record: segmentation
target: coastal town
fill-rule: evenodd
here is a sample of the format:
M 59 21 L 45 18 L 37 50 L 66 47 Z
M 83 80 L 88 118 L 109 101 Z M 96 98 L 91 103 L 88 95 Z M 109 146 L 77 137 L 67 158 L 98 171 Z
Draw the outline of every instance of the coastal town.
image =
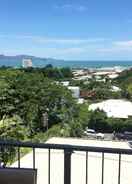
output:
M 117 65 L 117 67 L 101 68 L 87 69 L 73 70 L 74 78 L 76 80 L 84 80 L 94 77 L 98 80 L 100 80 L 102 76 L 103 77 L 107 77 L 111 79 L 113 79 L 119 76 L 119 74 L 125 69 L 122 67 L 118 67 Z
M 50 0 L 46 1 L 42 0 L 37 1 L 29 0 L 2 0 L 0 6 L 0 116 L 0 184 L 132 184 L 132 0 L 100 0 Z
M 37 184 L 47 183 L 50 179 L 50 183 L 54 184 L 54 180 L 59 184 L 64 183 L 65 173 L 69 171 L 69 166 L 65 163 L 69 163 L 71 170 L 71 180 L 69 176 L 66 184 L 71 181 L 78 184 L 84 183 L 86 179 L 90 183 L 98 184 L 101 178 L 108 184 L 116 183 L 118 174 L 117 166 L 121 161 L 122 167 L 122 172 L 125 172 L 125 178 L 123 174 L 119 177 L 121 182 L 128 184 L 131 179 L 131 166 L 132 157 L 127 155 L 131 153 L 132 127 L 132 89 L 131 85 L 132 69 L 128 68 L 115 67 L 111 68 L 81 69 L 59 68 L 53 67 L 50 63 L 42 68 L 35 68 L 31 59 L 24 59 L 20 68 L 0 67 L 0 76 L 1 96 L 0 100 L 1 106 L 0 135 L 1 137 L 19 141 L 20 150 L 12 147 L 7 147 L 1 151 L 2 168 L 0 174 L 0 178 L 6 182 L 9 177 L 11 181 L 13 173 L 15 176 L 13 181 L 24 177 L 25 181 L 33 176 L 37 179 Z M 103 166 L 105 161 L 105 172 L 103 178 L 100 170 L 101 165 Z M 125 153 L 120 161 L 120 152 Z M 25 169 L 19 173 L 17 167 Z M 96 168 L 96 178 L 93 176 Z M 7 168 L 9 175 L 7 178 Z M 28 142 L 30 139 L 32 143 Z M 34 168 L 37 170 L 30 170 Z M 88 173 L 89 177 L 86 177 Z
M 99 68 L 91 68 L 77 69 L 73 69 L 71 70 L 72 74 L 72 77 L 68 80 L 61 80 L 61 82 L 57 81 L 56 82 L 57 85 L 61 85 L 65 87 L 71 92 L 72 96 L 77 102 L 77 104 L 87 104 L 88 106 L 88 111 L 94 111 L 99 110 L 105 112 L 108 118 L 112 118 L 127 119 L 132 116 L 132 102 L 127 99 L 123 98 L 125 97 L 114 96 L 102 99 L 96 99 L 97 94 L 96 89 L 83 89 L 92 82 L 94 82 L 98 84 L 99 85 L 103 83 L 106 87 L 108 82 L 109 84 L 108 89 L 109 93 L 117 94 L 121 94 L 123 89 L 120 88 L 118 84 L 116 86 L 113 81 L 114 81 L 125 71 L 131 71 L 131 67 L 128 68 L 116 66 L 115 67 Z M 23 59 L 22 64 L 23 62 L 22 67 L 26 69 L 29 69 L 33 67 L 33 63 L 32 59 Z M 92 135 L 93 136 L 87 136 L 90 138 L 97 137 Z M 85 86 L 82 88 L 82 84 Z M 113 136 L 111 136 L 111 139 L 113 139 Z M 88 129 L 89 131 L 93 129 Z
M 87 69 L 83 69 L 73 70 L 73 80 L 84 81 L 82 82 L 86 84 L 91 82 L 89 81 L 92 80 L 94 77 L 94 80 L 101 83 L 101 82 L 105 83 L 107 80 L 112 81 L 112 80 L 117 78 L 125 69 L 120 67 L 112 67 L 114 68 Z M 123 118 L 127 118 L 127 117 L 132 115 L 132 110 L 131 112 L 132 107 L 132 103 L 124 100 L 125 99 L 109 99 L 105 101 L 103 101 L 101 102 L 96 104 L 90 105 L 89 109 L 92 110 L 98 109 L 103 110 L 107 113 L 109 117 Z M 64 81 L 60 83 L 67 88 L 72 91 L 72 93 L 73 97 L 77 99 L 79 104 L 86 102 L 86 98 L 87 99 L 95 95 L 94 91 L 86 90 L 88 91 L 81 90 L 79 86 L 70 86 L 70 81 Z M 117 86 L 111 85 L 111 89 L 110 90 L 114 92 L 121 92 L 121 88 L 120 88 Z M 126 113 L 125 111 L 126 108 Z

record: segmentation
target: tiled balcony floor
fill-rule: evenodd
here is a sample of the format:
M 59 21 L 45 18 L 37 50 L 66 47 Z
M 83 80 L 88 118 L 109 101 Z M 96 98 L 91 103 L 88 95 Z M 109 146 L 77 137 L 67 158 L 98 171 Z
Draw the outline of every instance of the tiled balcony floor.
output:
M 75 152 L 72 154 L 71 171 L 72 169 L 71 178 L 71 184 L 84 184 L 86 183 L 85 179 L 86 173 L 86 153 L 84 152 Z M 51 150 L 51 184 L 63 184 L 64 182 L 64 156 L 63 151 L 53 150 Z M 89 153 L 88 156 L 88 183 L 91 184 L 99 184 L 101 183 L 102 161 L 102 154 L 100 153 Z M 104 169 L 104 184 L 117 184 L 118 182 L 118 162 L 119 156 L 115 154 L 105 154 Z M 65 144 L 81 145 L 86 146 L 95 146 L 110 147 L 125 148 L 129 148 L 129 146 L 125 143 L 121 143 L 117 142 L 115 143 L 104 141 L 94 141 L 75 139 L 69 139 L 53 138 L 48 141 L 48 143 Z M 38 170 L 38 184 L 48 184 L 48 150 L 40 149 L 36 149 L 36 167 Z M 132 156 L 126 155 L 122 155 L 121 159 L 121 184 L 131 184 L 132 180 Z M 25 156 L 21 159 L 21 167 L 28 168 L 32 167 L 33 161 L 33 159 L 32 152 L 31 152 Z M 17 162 L 12 165 L 17 167 Z

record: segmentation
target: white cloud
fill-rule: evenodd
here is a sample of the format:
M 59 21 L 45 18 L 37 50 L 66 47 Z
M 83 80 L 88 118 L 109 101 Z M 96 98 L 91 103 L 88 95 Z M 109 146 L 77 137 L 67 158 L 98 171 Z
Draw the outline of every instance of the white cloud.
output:
M 68 54 L 73 55 L 75 54 L 76 55 L 86 52 L 86 48 L 78 47 L 71 47 L 58 49 L 58 48 L 53 47 L 51 48 L 46 48 L 46 52 L 59 55 L 64 55 L 62 54 L 70 55 Z
M 20 39 L 25 40 L 29 40 L 34 42 L 37 43 L 46 44 L 44 43 L 49 44 L 75 44 L 73 45 L 81 44 L 85 44 L 98 43 L 103 42 L 109 39 L 101 38 L 56 38 L 48 37 L 40 36 L 24 35 L 0 35 L 0 38 L 7 39 L 15 39 L 19 40 Z
M 105 47 L 97 49 L 98 52 L 105 53 L 121 53 L 121 51 L 123 55 L 123 53 L 127 53 L 132 52 L 132 40 L 129 40 L 125 41 L 115 41 L 111 43 L 111 46 L 107 47 Z
M 120 41 L 114 42 L 115 45 L 121 47 L 132 47 L 132 40 L 128 40 L 130 41 Z
M 118 56 L 122 55 L 123 56 L 131 55 L 132 51 L 132 40 L 120 41 L 112 41 L 112 39 L 106 38 L 85 38 L 55 37 L 51 37 L 32 35 L 22 34 L 24 35 L 8 35 L 0 34 L 0 50 L 2 51 L 7 49 L 5 48 L 4 50 L 4 47 L 2 43 L 9 43 L 7 48 L 8 48 L 7 52 L 5 53 L 28 53 L 34 55 L 54 57 L 63 58 L 69 58 L 88 57 L 93 55 L 97 56 Z M 19 45 L 19 44 L 23 47 L 16 46 L 16 44 Z M 13 50 L 10 49 L 15 49 Z
M 48 43 L 63 44 L 80 44 L 89 43 L 93 43 L 102 42 L 106 40 L 102 38 L 94 38 L 92 39 L 93 38 L 89 39 L 85 38 L 87 39 L 73 38 L 49 38 L 39 37 L 37 37 L 32 39 L 34 39 L 38 42 L 41 43 Z
M 56 5 L 55 8 L 57 9 L 70 10 L 81 12 L 88 10 L 87 9 L 87 7 L 83 5 L 73 4 L 64 4 L 62 5 Z
M 110 54 L 114 53 L 113 54 L 119 53 L 124 54 L 122 53 L 126 54 L 130 52 L 132 52 L 132 48 L 124 48 L 120 47 L 122 48 L 118 47 L 113 47 L 109 48 L 101 48 L 97 49 L 97 52 L 104 53 L 104 54 L 107 53 L 112 53 Z

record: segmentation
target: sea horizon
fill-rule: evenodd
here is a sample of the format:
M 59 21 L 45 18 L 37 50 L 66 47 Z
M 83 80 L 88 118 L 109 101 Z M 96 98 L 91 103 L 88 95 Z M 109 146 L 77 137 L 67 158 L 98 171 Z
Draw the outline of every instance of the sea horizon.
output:
M 132 67 L 132 61 L 120 60 L 122 61 L 116 60 L 89 60 L 85 61 L 77 60 L 54 60 L 36 59 L 32 59 L 33 65 L 33 67 L 44 67 L 49 64 L 53 65 L 53 67 L 61 67 L 78 68 L 106 68 L 119 67 L 123 67 L 127 68 Z M 15 60 L 13 59 L 1 59 L 0 62 L 0 67 L 4 66 L 9 67 L 22 67 L 22 60 L 20 59 Z

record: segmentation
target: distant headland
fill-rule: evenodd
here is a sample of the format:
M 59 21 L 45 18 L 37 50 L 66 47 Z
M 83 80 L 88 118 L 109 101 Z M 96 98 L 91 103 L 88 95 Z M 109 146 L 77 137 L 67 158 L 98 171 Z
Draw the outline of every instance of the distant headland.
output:
M 1 66 L 18 67 L 22 67 L 22 63 L 23 59 L 31 59 L 33 64 L 33 67 L 43 67 L 49 64 L 53 65 L 55 67 L 62 67 L 77 68 L 81 69 L 82 68 L 108 68 L 117 66 L 124 67 L 132 67 L 132 61 L 128 61 L 122 60 L 123 61 L 117 60 L 86 60 L 88 61 L 80 60 L 69 60 L 57 59 L 45 57 L 45 58 L 33 56 L 31 55 L 20 55 L 12 56 L 0 55 L 0 68 Z

